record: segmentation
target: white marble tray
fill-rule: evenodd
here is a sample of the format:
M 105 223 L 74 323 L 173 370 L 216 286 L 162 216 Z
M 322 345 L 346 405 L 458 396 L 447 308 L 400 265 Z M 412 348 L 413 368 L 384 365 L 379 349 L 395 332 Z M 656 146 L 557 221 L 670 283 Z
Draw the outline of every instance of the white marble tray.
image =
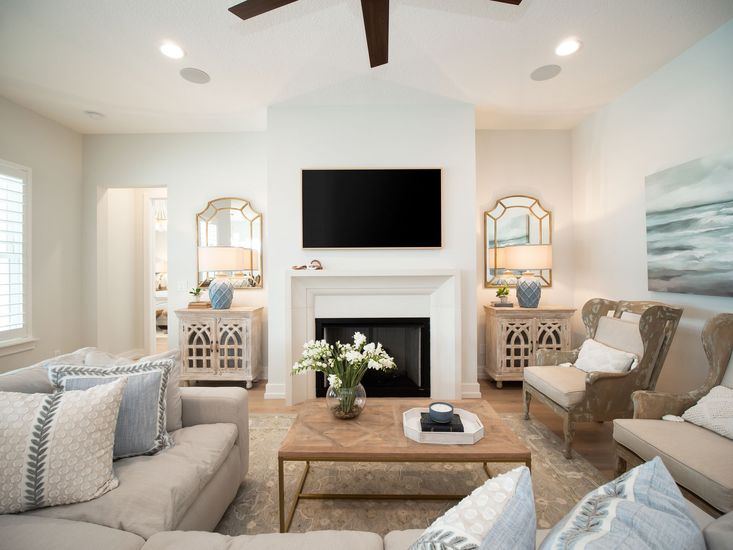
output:
M 427 407 L 411 408 L 403 413 L 403 423 L 404 433 L 406 437 L 420 443 L 441 444 L 474 444 L 483 438 L 484 434 L 484 427 L 477 415 L 468 411 L 458 408 L 454 408 L 454 413 L 459 415 L 464 427 L 464 432 L 422 432 L 420 425 L 420 415 L 424 412 L 429 412 Z

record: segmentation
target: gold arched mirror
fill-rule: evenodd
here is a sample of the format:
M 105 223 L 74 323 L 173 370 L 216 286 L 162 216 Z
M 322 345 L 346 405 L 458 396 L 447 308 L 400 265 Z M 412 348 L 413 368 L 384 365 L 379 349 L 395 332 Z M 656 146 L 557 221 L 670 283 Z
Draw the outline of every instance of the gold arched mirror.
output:
M 485 262 L 484 287 L 495 287 L 504 284 L 515 287 L 517 278 L 523 272 L 530 271 L 540 279 L 542 286 L 552 286 L 552 264 L 551 260 L 552 230 L 552 214 L 541 205 L 537 198 L 521 195 L 500 198 L 491 210 L 484 212 L 485 236 L 484 248 Z
M 239 249 L 238 269 L 223 271 L 236 289 L 263 288 L 262 259 L 262 215 L 254 209 L 248 200 L 236 198 L 219 198 L 209 202 L 204 210 L 196 214 L 197 232 L 197 261 L 198 283 L 200 287 L 207 287 L 218 271 L 206 271 L 207 266 L 202 264 L 202 254 L 198 251 L 203 247 L 211 247 L 244 249 L 243 253 Z

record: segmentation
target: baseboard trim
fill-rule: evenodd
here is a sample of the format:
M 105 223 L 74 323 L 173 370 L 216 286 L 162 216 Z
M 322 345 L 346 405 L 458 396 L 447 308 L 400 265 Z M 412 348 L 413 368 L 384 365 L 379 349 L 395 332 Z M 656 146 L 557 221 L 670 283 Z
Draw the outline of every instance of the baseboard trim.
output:
M 480 399 L 482 396 L 480 389 L 480 384 L 477 382 L 473 383 L 462 383 L 461 394 L 462 398 L 467 399 Z
M 265 389 L 264 400 L 281 399 L 286 399 L 286 391 L 285 384 L 277 383 L 266 383 Z

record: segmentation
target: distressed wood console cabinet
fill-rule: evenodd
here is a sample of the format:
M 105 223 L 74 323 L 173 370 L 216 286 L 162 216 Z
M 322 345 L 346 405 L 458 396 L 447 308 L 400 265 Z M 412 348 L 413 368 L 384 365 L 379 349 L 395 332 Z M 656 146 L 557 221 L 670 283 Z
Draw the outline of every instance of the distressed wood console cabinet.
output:
M 181 352 L 182 370 L 181 379 L 185 381 L 198 380 L 227 380 L 244 381 L 247 388 L 252 388 L 252 382 L 262 376 L 261 346 L 261 319 L 263 307 L 233 307 L 225 310 L 207 309 L 180 309 L 175 311 L 179 321 L 179 347 Z
M 536 308 L 521 308 L 516 305 L 510 309 L 485 305 L 486 321 L 486 371 L 489 377 L 497 383 L 497 387 L 501 388 L 504 381 L 522 381 L 524 367 L 533 365 L 536 351 L 542 349 L 565 351 L 571 349 L 571 335 L 570 322 L 575 309 L 553 306 L 540 306 Z

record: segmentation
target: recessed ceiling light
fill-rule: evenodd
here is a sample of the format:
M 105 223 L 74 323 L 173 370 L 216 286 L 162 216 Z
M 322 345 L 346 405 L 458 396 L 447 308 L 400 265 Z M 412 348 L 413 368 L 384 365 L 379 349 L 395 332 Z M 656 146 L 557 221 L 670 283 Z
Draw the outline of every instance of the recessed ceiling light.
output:
M 556 55 L 561 56 L 567 56 L 576 53 L 580 48 L 582 44 L 577 38 L 573 37 L 569 37 L 564 40 L 558 44 L 555 50 Z
M 183 49 L 177 44 L 170 41 L 166 41 L 161 44 L 160 48 L 160 52 L 167 57 L 174 59 L 180 59 L 184 57 L 185 53 Z
M 562 68 L 558 65 L 551 64 L 539 67 L 533 71 L 530 75 L 530 79 L 537 81 L 543 81 L 551 79 L 557 76 L 561 72 Z
M 101 120 L 105 118 L 104 114 L 99 112 L 90 110 L 87 110 L 83 112 L 90 118 L 94 120 Z
M 198 84 L 203 84 L 208 83 L 211 79 L 209 75 L 202 70 L 196 68 L 192 68 L 184 68 L 180 70 L 180 74 L 182 78 L 190 82 Z

